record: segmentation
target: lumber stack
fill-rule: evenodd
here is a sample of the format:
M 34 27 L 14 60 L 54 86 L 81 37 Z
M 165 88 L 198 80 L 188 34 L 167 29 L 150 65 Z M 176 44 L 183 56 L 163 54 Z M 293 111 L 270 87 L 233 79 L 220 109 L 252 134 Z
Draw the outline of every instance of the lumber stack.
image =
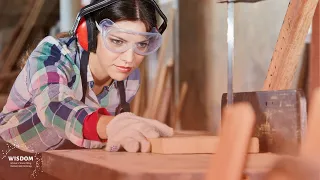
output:
M 6 0 L 2 2 L 2 6 L 3 10 L 1 15 L 5 17 L 0 19 L 1 24 L 5 24 L 8 20 L 12 21 L 17 22 L 12 29 L 11 36 L 8 41 L 8 43 L 4 44 L 0 52 L 0 68 L 1 72 L 0 79 L 0 108 L 1 110 L 6 102 L 7 97 L 16 78 L 20 72 L 21 68 L 20 66 L 22 57 L 27 53 L 29 53 L 28 50 L 32 50 L 41 39 L 48 35 L 49 31 L 49 28 L 53 26 L 57 21 L 59 19 L 59 15 L 58 11 L 59 7 L 59 1 L 57 0 L 48 1 L 42 0 L 31 0 L 25 1 L 25 9 L 21 9 L 22 12 L 20 14 L 15 11 L 14 16 L 10 15 L 7 9 L 11 9 L 15 7 L 15 2 Z M 18 15 L 18 20 L 10 18 L 17 17 Z M 20 0 L 19 3 L 23 3 Z

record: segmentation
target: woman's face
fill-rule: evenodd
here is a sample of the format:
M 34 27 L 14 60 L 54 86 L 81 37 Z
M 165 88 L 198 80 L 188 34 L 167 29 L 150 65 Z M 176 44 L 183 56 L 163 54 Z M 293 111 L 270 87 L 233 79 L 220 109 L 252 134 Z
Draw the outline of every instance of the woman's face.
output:
M 97 48 L 96 53 L 99 67 L 97 68 L 102 68 L 100 72 L 106 73 L 113 79 L 119 81 L 126 79 L 130 74 L 132 72 L 138 67 L 145 57 L 134 52 L 132 48 L 131 48 L 124 52 L 118 53 L 119 52 L 114 52 L 105 47 L 104 40 L 103 42 L 103 38 L 100 33 L 98 36 Z M 144 23 L 140 21 L 119 21 L 115 23 L 123 29 L 141 32 L 146 32 L 146 27 Z M 113 35 L 111 40 L 109 37 L 110 42 L 117 44 L 124 40 L 129 42 L 137 42 L 141 41 L 138 36 L 130 34 L 122 33 L 118 33 Z

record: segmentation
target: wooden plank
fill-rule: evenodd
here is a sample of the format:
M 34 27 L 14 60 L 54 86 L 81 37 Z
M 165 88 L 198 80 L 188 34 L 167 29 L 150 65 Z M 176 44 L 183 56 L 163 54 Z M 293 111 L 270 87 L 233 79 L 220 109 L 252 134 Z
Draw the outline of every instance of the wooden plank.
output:
M 169 60 L 168 64 L 163 67 L 160 75 L 158 81 L 156 81 L 156 87 L 155 91 L 153 95 L 152 105 L 147 106 L 150 107 L 148 113 L 146 117 L 153 118 L 151 119 L 155 119 L 157 118 L 157 114 L 163 91 L 165 87 L 166 83 L 166 80 L 169 73 L 169 69 L 172 69 L 173 63 L 173 59 Z
M 253 133 L 253 129 L 255 122 L 255 116 L 254 111 L 250 103 L 243 102 L 224 107 L 223 116 L 222 127 L 219 133 L 219 143 L 217 146 L 216 158 L 212 159 L 206 180 L 214 179 L 221 180 L 234 180 L 241 179 L 243 174 L 243 170 L 244 170 L 248 152 L 252 152 L 259 145 L 257 137 L 252 142 L 251 138 Z
M 303 91 L 299 90 L 280 90 L 278 91 L 268 91 L 246 92 L 239 92 L 234 94 L 234 102 L 249 102 L 253 106 L 257 119 L 253 137 L 259 137 L 260 148 L 260 152 L 268 152 L 281 153 L 298 154 L 301 138 L 305 134 L 307 119 L 307 115 L 306 100 Z M 227 93 L 223 94 L 221 104 L 223 109 L 227 104 Z
M 297 65 L 305 43 L 305 39 L 309 28 L 311 24 L 316 7 L 318 3 L 318 0 L 291 0 L 289 4 L 281 30 L 275 48 L 269 68 L 267 76 L 264 83 L 263 90 L 279 90 L 290 89 L 296 70 Z
M 220 142 L 220 138 L 217 136 L 189 136 L 179 135 L 181 136 L 176 136 L 168 138 L 163 138 L 149 139 L 149 140 L 151 144 L 151 153 L 162 154 L 208 154 L 217 153 L 218 147 Z M 259 142 L 258 138 L 252 138 L 250 144 L 249 153 L 259 153 Z
M 62 150 L 48 151 L 42 154 L 42 168 L 44 172 L 63 180 L 89 180 L 87 179 L 104 180 L 108 179 L 117 180 L 151 180 L 155 179 L 178 180 L 195 180 L 204 179 L 207 169 L 213 155 L 206 154 L 186 155 L 167 155 L 144 153 L 111 152 L 107 152 L 102 150 L 86 150 Z M 273 163 L 280 157 L 277 155 L 269 153 L 265 154 L 249 154 L 245 172 L 250 178 L 261 175 L 267 170 L 272 167 Z
M 176 126 L 180 123 L 181 119 L 181 113 L 184 103 L 188 89 L 188 85 L 187 82 L 183 82 L 182 85 L 181 89 L 179 94 L 180 94 L 179 100 L 178 104 L 176 108 L 175 116 L 172 120 L 171 125 L 172 128 L 176 129 Z
M 159 108 L 157 112 L 156 119 L 161 122 L 166 123 L 166 119 L 169 112 L 171 106 L 170 105 L 170 101 L 172 97 L 172 89 L 169 87 L 165 87 L 162 94 L 162 101 L 160 103 Z
M 319 29 L 320 27 L 320 19 L 319 17 L 320 13 L 320 9 L 319 5 L 320 3 L 318 3 L 313 19 L 312 26 L 312 35 L 310 47 L 310 55 L 308 67 L 309 72 L 308 77 L 308 98 L 316 88 L 320 86 L 320 45 L 319 47 L 320 35 Z
M 173 72 L 173 61 L 169 61 L 169 62 L 166 66 L 166 73 L 164 79 L 159 82 L 164 83 L 160 85 L 159 85 L 157 91 L 154 102 L 155 101 L 153 106 L 157 105 L 156 107 L 157 109 L 154 113 L 154 118 L 160 121 L 161 122 L 165 123 L 166 120 L 170 109 L 171 108 L 170 103 L 170 101 L 172 97 L 172 88 L 171 83 Z
M 211 132 L 207 131 L 200 131 L 184 130 L 175 130 L 174 133 L 175 136 L 197 136 L 206 135 L 204 136 L 211 135 L 215 135 Z
M 147 81 L 145 81 L 147 75 L 146 72 L 146 61 L 143 61 L 140 66 L 139 68 L 140 70 L 140 75 L 142 80 L 141 80 L 139 89 L 131 104 L 132 106 L 132 112 L 135 114 L 140 116 L 141 114 L 142 109 L 144 109 L 142 105 L 144 105 L 145 101 L 144 103 L 143 98 L 145 98 L 146 94 L 146 85 Z

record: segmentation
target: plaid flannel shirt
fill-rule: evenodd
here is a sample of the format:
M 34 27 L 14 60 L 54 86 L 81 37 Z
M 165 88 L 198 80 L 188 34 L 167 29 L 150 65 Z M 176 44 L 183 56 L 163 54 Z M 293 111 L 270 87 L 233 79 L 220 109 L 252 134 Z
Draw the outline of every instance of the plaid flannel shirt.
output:
M 25 66 L 17 78 L 12 88 L 5 106 L 0 114 L 0 135 L 2 139 L 11 144 L 24 151 L 31 152 L 41 152 L 58 148 L 66 138 L 79 147 L 90 148 L 101 148 L 106 144 L 102 142 L 84 139 L 83 134 L 83 122 L 86 117 L 102 107 L 106 108 L 109 113 L 114 115 L 116 107 L 119 105 L 120 99 L 115 82 L 108 86 L 104 87 L 103 91 L 97 95 L 92 91 L 93 81 L 89 66 L 87 75 L 88 87 L 85 104 L 81 102 L 82 94 L 82 86 L 80 72 L 80 62 L 82 49 L 74 38 L 67 38 L 59 39 L 49 36 L 42 40 L 31 54 Z M 127 102 L 131 101 L 137 92 L 140 84 L 140 71 L 137 69 L 124 81 L 126 94 Z

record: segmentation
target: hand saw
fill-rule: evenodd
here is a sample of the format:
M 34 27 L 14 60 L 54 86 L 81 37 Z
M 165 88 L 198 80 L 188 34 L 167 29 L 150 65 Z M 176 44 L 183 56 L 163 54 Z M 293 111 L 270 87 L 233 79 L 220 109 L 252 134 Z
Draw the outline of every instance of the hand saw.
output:
M 227 71 L 228 75 L 227 100 L 227 104 L 229 105 L 233 104 L 233 76 L 234 56 L 234 3 L 254 3 L 262 1 L 265 1 L 263 0 L 235 0 L 231 1 L 227 0 L 222 0 L 217 3 L 228 3 L 227 6 L 228 15 L 227 20 L 227 33 L 228 53 L 228 66 Z
M 227 93 L 228 93 L 227 97 L 227 101 L 228 105 L 234 104 L 233 103 L 233 73 L 234 55 L 234 2 L 228 2 L 227 6 L 228 11 L 227 24 L 227 34 L 228 52 L 228 72 L 227 70 L 228 76 L 228 87 Z

